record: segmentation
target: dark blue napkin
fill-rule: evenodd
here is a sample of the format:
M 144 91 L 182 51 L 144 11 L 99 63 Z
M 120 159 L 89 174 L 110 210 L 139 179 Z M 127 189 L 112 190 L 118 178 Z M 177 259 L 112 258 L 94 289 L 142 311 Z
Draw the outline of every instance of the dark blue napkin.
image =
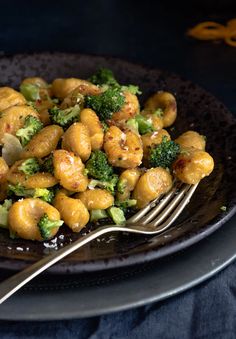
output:
M 34 338 L 53 339 L 57 338 L 64 339 L 69 338 L 88 339 L 150 339 L 154 338 L 167 339 L 232 339 L 236 337 L 236 263 L 234 263 L 211 279 L 204 283 L 190 290 L 172 298 L 159 302 L 127 311 L 115 313 L 98 317 L 88 318 L 75 320 L 42 322 L 0 322 L 0 339 L 20 338 L 25 339 Z

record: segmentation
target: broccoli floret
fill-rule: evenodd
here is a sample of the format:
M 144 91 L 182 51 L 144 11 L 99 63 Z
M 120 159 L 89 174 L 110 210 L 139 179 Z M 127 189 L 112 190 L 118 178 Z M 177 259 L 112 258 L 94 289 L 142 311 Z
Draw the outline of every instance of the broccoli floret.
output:
M 30 189 L 25 188 L 24 186 L 18 183 L 17 185 L 8 184 L 8 195 L 11 196 L 16 195 L 14 196 L 22 197 L 26 197 L 24 198 L 30 197 L 35 198 L 39 198 L 47 202 L 51 203 L 55 195 L 53 189 L 40 188 Z
M 44 172 L 45 172 L 49 173 L 54 174 L 53 158 L 53 157 L 52 153 L 50 156 L 45 159 L 41 166 L 41 170 Z
M 61 220 L 53 220 L 49 219 L 48 215 L 46 214 L 44 214 L 40 219 L 37 225 L 38 225 L 39 230 L 42 237 L 45 240 L 49 239 L 51 237 L 51 233 L 52 229 L 60 227 L 64 222 Z
M 24 146 L 31 140 L 34 135 L 40 131 L 43 127 L 43 125 L 41 121 L 35 117 L 29 115 L 25 117 L 24 126 L 21 128 L 16 132 L 16 136 L 19 138 L 22 145 L 23 146 Z
M 85 106 L 90 108 L 94 110 L 97 114 L 99 117 L 101 121 L 106 121 L 106 120 L 111 118 L 113 113 L 119 111 L 124 104 L 125 102 L 125 98 L 122 92 L 119 87 L 110 87 L 104 92 L 99 95 L 91 96 L 86 96 L 85 101 Z
M 138 125 L 138 128 L 139 132 L 141 135 L 144 134 L 151 132 L 153 132 L 155 130 L 153 126 L 152 121 L 151 122 L 150 118 L 146 118 L 146 117 L 139 114 L 135 116 L 135 119 Z
M 95 210 L 91 210 L 90 213 L 90 222 L 95 222 L 101 219 L 107 218 L 108 216 L 105 210 L 99 209 L 93 209 Z
M 162 109 L 160 108 L 156 109 L 152 114 L 158 116 L 159 117 L 163 117 L 164 113 Z
M 39 86 L 28 83 L 24 84 L 23 83 L 20 87 L 20 92 L 22 93 L 26 100 L 31 102 L 34 101 L 39 100 L 40 98 L 39 90 L 40 90 Z
M 12 205 L 12 200 L 9 199 L 5 199 L 3 204 L 1 205 L 0 206 L 0 227 L 4 228 L 8 228 L 8 214 L 9 210 Z
M 19 170 L 25 174 L 25 175 L 30 176 L 40 171 L 40 165 L 38 159 L 34 158 L 28 158 L 27 160 L 23 161 L 21 165 L 18 168 Z
M 104 68 L 100 68 L 96 73 L 89 78 L 89 81 L 97 85 L 102 85 L 106 84 L 110 86 L 117 86 L 119 85 L 117 81 L 114 76 L 113 72 L 111 70 Z
M 120 87 L 120 89 L 123 93 L 123 91 L 128 91 L 133 94 L 139 94 L 143 93 L 139 90 L 139 87 L 134 85 L 122 86 L 118 83 L 114 76 L 113 72 L 111 70 L 104 68 L 100 68 L 94 75 L 89 78 L 90 79 L 88 80 L 97 85 L 103 86 L 104 88 L 104 85 L 116 87 Z
M 44 188 L 36 188 L 34 191 L 33 199 L 34 198 L 39 198 L 46 202 L 51 203 L 54 197 L 54 193 L 53 190 L 48 189 Z
M 175 142 L 170 140 L 165 136 L 162 138 L 162 142 L 151 149 L 149 157 L 149 165 L 152 167 L 158 167 L 169 168 L 174 160 L 175 160 L 177 156 L 180 152 L 180 146 L 176 143 Z
M 74 107 L 70 107 L 66 109 L 61 109 L 57 107 L 56 107 L 49 109 L 49 113 L 51 121 L 56 124 L 60 125 L 61 127 L 66 128 L 72 124 L 74 122 L 79 120 L 79 114 L 81 110 L 82 105 L 75 105 Z
M 9 184 L 8 183 L 8 188 L 7 192 L 8 196 L 12 196 L 14 195 L 22 197 L 32 197 L 34 193 L 34 189 L 28 189 L 24 187 L 24 186 L 19 183 L 15 185 Z
M 119 179 L 119 180 L 117 184 L 117 189 L 118 193 L 123 194 L 124 194 L 125 189 L 127 185 L 127 180 L 125 179 Z
M 110 193 L 115 194 L 115 190 L 118 180 L 118 176 L 114 174 L 110 179 L 109 181 L 102 181 L 94 179 L 90 181 L 90 182 L 88 186 L 91 189 L 98 187 L 108 190 Z
M 92 152 L 90 157 L 86 164 L 86 168 L 88 172 L 88 175 L 96 179 L 103 181 L 109 181 L 113 174 L 113 168 L 108 162 L 107 157 L 105 153 L 99 150 L 96 150 Z
M 139 126 L 137 120 L 134 118 L 130 118 L 132 119 L 128 119 L 126 123 L 127 127 L 132 131 L 135 133 L 139 133 Z
M 124 201 L 117 201 L 116 200 L 115 205 L 118 207 L 123 210 L 124 213 L 126 213 L 127 209 L 132 207 L 136 206 L 137 202 L 137 200 L 133 199 L 128 199 Z
M 109 215 L 112 219 L 115 224 L 118 225 L 124 225 L 126 221 L 126 220 L 123 210 L 117 207 L 113 207 L 115 206 L 108 208 L 108 210 L 107 210 Z
M 104 121 L 101 121 L 102 127 L 104 132 L 108 132 L 106 131 L 110 128 L 109 127 Z
M 140 95 L 143 93 L 140 90 L 138 86 L 134 85 L 130 85 L 126 86 L 121 86 L 121 90 L 124 91 L 128 91 L 132 94 L 136 95 Z

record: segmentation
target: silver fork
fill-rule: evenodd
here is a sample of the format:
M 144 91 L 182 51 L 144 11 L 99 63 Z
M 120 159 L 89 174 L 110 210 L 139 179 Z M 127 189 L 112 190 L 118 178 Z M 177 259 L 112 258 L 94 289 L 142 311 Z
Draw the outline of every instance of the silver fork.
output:
M 175 184 L 172 189 L 172 190 L 161 198 L 153 200 L 152 202 L 142 209 L 129 219 L 127 221 L 126 226 L 118 226 L 114 225 L 102 226 L 68 245 L 43 258 L 20 272 L 0 283 L 0 304 L 2 303 L 28 282 L 45 270 L 76 250 L 102 235 L 111 232 L 126 232 L 139 234 L 152 235 L 159 234 L 167 230 L 180 214 L 188 203 L 197 187 L 197 184 L 191 185 L 182 184 L 181 186 Z

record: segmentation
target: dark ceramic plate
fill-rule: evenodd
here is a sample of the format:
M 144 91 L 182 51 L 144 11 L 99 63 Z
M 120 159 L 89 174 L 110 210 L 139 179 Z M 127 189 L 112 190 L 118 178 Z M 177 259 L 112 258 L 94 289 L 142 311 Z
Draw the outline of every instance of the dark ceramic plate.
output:
M 56 273 L 91 271 L 128 265 L 162 257 L 187 247 L 207 236 L 221 226 L 234 214 L 236 207 L 235 173 L 236 169 L 235 148 L 236 140 L 235 119 L 222 103 L 198 86 L 175 75 L 160 71 L 147 68 L 116 59 L 74 54 L 63 54 L 59 53 L 51 54 L 45 53 L 30 55 L 18 55 L 11 57 L 2 57 L 0 61 L 1 81 L 0 85 L 9 85 L 17 88 L 21 80 L 26 77 L 39 75 L 49 81 L 57 77 L 75 77 L 86 78 L 100 66 L 111 68 L 115 73 L 120 82 L 138 84 L 142 90 L 141 102 L 152 93 L 158 90 L 166 90 L 171 92 L 176 96 L 178 107 L 178 117 L 174 129 L 170 133 L 174 137 L 187 130 L 193 129 L 207 136 L 207 149 L 212 155 L 215 161 L 215 169 L 211 176 L 202 181 L 190 203 L 173 227 L 160 236 L 149 237 L 119 234 L 105 236 L 93 242 L 67 258 L 62 262 L 54 266 L 51 271 Z M 60 236 L 46 244 L 52 248 L 45 247 L 45 244 L 21 240 L 12 240 L 8 238 L 7 232 L 0 232 L 0 268 L 22 269 L 30 261 L 37 260 L 57 246 L 62 246 L 81 235 L 70 233 L 62 228 L 61 233 L 66 234 L 62 240 Z M 227 206 L 226 212 L 222 212 L 221 206 Z

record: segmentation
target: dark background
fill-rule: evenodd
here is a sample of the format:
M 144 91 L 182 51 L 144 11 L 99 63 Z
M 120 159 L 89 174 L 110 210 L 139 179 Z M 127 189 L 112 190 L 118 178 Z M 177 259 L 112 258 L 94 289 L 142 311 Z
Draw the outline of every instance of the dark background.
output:
M 191 39 L 186 36 L 186 30 L 201 21 L 212 20 L 223 23 L 236 16 L 236 1 L 229 0 L 219 1 L 168 1 L 121 1 L 117 0 L 85 1 L 46 1 L 0 1 L 0 54 L 9 54 L 27 52 L 52 51 L 75 52 L 114 56 L 177 73 L 197 83 L 214 94 L 229 107 L 232 112 L 236 113 L 236 49 L 221 42 L 203 42 Z M 0 322 L 0 338 L 105 338 L 209 338 L 236 338 L 235 280 L 236 264 L 234 264 L 211 280 L 174 298 L 158 303 L 126 312 L 90 319 L 48 323 L 33 323 L 25 324 Z
M 192 40 L 186 36 L 186 30 L 201 21 L 212 20 L 224 23 L 229 19 L 236 16 L 236 1 L 232 0 L 216 1 L 203 0 L 183 1 L 134 1 L 126 0 L 48 1 L 13 1 L 0 1 L 0 51 L 7 53 L 12 53 L 42 51 L 62 51 L 88 53 L 115 56 L 178 73 L 194 81 L 214 93 L 223 101 L 235 109 L 236 105 L 234 98 L 236 92 L 231 83 L 225 83 L 224 78 L 236 83 L 236 49 L 221 43 L 204 42 Z

